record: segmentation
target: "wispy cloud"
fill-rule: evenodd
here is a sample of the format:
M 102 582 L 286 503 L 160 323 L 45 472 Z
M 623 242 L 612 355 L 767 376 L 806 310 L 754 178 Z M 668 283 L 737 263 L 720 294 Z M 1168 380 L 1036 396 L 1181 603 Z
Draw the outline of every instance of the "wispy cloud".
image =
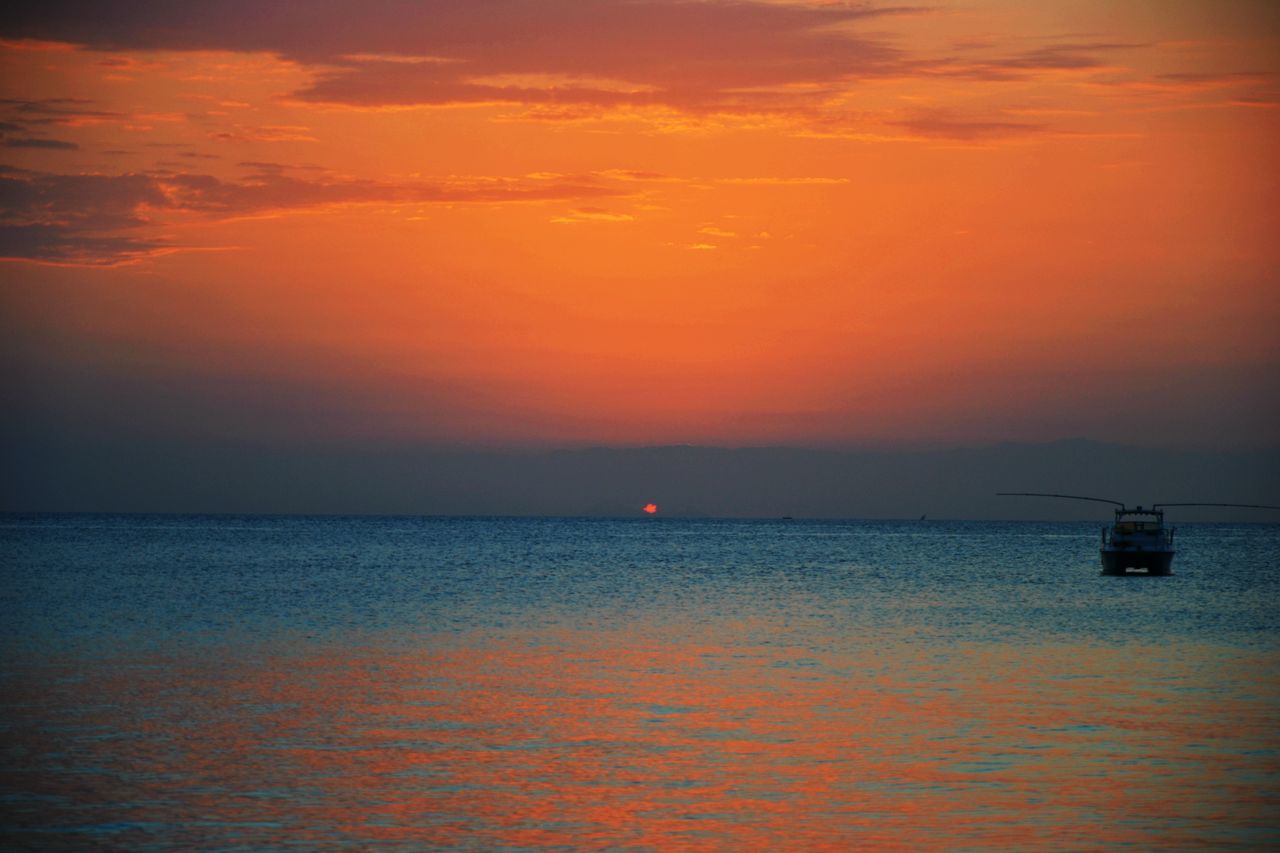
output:
M 9 148 L 25 148 L 59 150 L 78 150 L 80 146 L 73 142 L 49 138 L 4 138 L 0 144 Z
M 5 98 L 0 100 L 0 112 L 8 124 L 23 128 L 46 125 L 76 126 L 101 123 L 107 121 L 123 121 L 130 117 L 125 113 L 95 109 L 92 100 L 80 98 L 51 98 L 27 100 Z
M 634 221 L 635 217 L 628 214 L 612 212 L 598 207 L 581 207 L 573 210 L 566 214 L 552 218 L 550 222 L 558 224 L 598 223 L 620 223 Z
M 920 74 L 991 81 L 1005 81 L 1025 79 L 1048 72 L 1097 72 L 1114 66 L 1102 56 L 1111 52 L 1146 48 L 1150 45 L 1119 42 L 1089 42 L 1069 41 L 1039 46 L 1031 50 L 1000 54 L 990 46 L 983 46 L 989 54 L 978 53 L 971 56 L 954 56 L 939 60 L 921 61 L 916 69 Z
M 1046 132 L 1047 127 L 1041 124 L 1006 120 L 1000 118 L 967 116 L 945 111 L 927 111 L 902 119 L 890 121 L 886 123 L 904 129 L 911 135 L 932 139 L 942 139 L 966 141 L 999 139 L 1032 135 Z
M 0 225 L 0 259 L 28 260 L 54 264 L 87 265 L 98 266 L 125 263 L 173 250 L 164 241 L 130 236 L 96 236 L 65 225 Z
M 234 181 L 211 175 L 178 171 L 119 174 L 58 174 L 0 167 L 0 255 L 6 258 L 61 263 L 114 264 L 178 247 L 149 233 L 169 216 L 183 213 L 218 219 L 263 212 L 348 204 L 517 203 L 607 197 L 622 194 L 619 190 L 596 183 L 479 176 L 399 183 L 330 178 L 323 176 L 299 177 L 287 168 L 271 164 Z M 585 207 L 578 215 L 589 218 L 600 215 Z
M 286 126 L 256 126 L 238 125 L 230 129 L 211 132 L 209 137 L 215 140 L 225 142 L 315 142 L 316 138 L 308 127 L 294 125 Z

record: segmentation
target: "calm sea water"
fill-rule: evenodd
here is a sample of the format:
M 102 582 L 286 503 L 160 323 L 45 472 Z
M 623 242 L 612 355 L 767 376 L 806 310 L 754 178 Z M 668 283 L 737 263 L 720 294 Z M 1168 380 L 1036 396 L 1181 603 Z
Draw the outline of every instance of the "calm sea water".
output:
M 0 845 L 6 848 L 236 849 L 666 849 L 1260 847 L 1280 845 L 1280 525 L 1182 525 L 1172 578 L 1100 577 L 1094 524 L 110 516 L 0 516 L 0 523 Z

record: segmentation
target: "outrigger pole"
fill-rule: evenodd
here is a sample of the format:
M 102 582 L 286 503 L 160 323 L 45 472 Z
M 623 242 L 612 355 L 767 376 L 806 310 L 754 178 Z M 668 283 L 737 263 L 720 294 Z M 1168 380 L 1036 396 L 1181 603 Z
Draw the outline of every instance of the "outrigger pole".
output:
M 1186 507 L 1190 506 L 1205 507 L 1225 507 L 1248 508 L 1259 508 L 1280 509 L 1280 506 L 1274 505 L 1262 505 L 1230 503 L 1161 503 L 1153 504 L 1152 507 Z
M 1094 497 L 1081 496 L 1050 493 L 1022 493 L 996 492 L 997 496 L 1032 496 L 1071 499 L 1107 503 L 1115 505 L 1125 509 L 1126 505 L 1121 502 L 1109 499 Z
M 1280 505 L 1270 505 L 1206 502 L 1181 502 L 1177 503 L 1156 503 L 1151 505 L 1152 510 L 1163 507 L 1220 507 L 1280 509 Z M 1126 505 L 1121 502 L 1110 499 L 1095 497 L 1069 495 L 1053 493 L 997 492 L 996 496 L 1029 496 L 1071 499 L 1107 503 L 1127 509 Z

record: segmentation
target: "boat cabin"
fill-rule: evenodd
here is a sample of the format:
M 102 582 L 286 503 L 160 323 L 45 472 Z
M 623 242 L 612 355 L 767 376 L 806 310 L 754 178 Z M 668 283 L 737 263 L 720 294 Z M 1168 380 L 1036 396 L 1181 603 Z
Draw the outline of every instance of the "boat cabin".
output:
M 1163 511 L 1157 510 L 1144 510 L 1141 506 L 1134 509 L 1119 509 L 1115 511 L 1114 533 L 1127 534 L 1154 532 L 1163 530 Z

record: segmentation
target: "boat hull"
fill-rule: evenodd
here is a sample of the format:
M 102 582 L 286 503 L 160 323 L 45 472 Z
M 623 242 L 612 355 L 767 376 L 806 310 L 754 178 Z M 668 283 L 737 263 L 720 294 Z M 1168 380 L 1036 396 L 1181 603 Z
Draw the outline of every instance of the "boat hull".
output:
M 1100 553 L 1102 566 L 1102 574 L 1106 575 L 1121 576 L 1138 574 L 1163 576 L 1171 574 L 1171 567 L 1174 551 L 1168 550 L 1117 549 L 1103 548 Z

